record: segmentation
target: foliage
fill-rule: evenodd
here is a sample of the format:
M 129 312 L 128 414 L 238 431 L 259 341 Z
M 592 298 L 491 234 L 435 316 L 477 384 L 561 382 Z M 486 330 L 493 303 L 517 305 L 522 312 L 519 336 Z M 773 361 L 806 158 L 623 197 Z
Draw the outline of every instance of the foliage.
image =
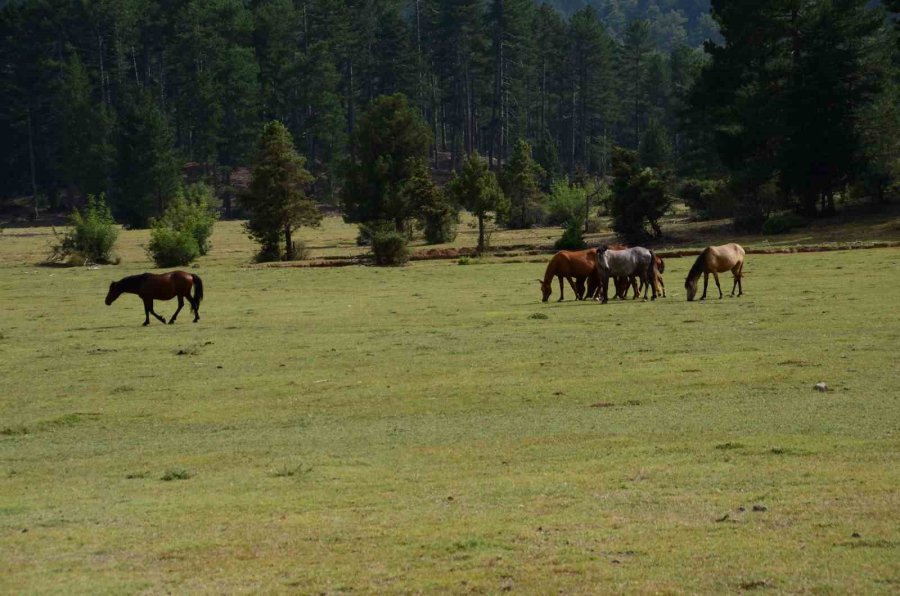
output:
M 655 120 L 651 120 L 641 139 L 639 147 L 639 154 L 640 164 L 644 167 L 650 167 L 656 169 L 662 169 L 670 166 L 672 149 L 669 141 L 667 137 L 668 133 L 662 125 Z
M 640 168 L 636 152 L 617 148 L 613 155 L 612 173 L 614 178 L 609 204 L 613 229 L 629 243 L 639 243 L 647 239 L 648 235 L 644 225 L 649 225 L 655 237 L 662 236 L 658 221 L 666 212 L 671 202 L 667 189 L 668 181 L 661 173 L 650 168 Z
M 81 264 L 94 263 L 107 264 L 119 262 L 111 253 L 119 232 L 105 199 L 105 195 L 89 196 L 83 213 L 76 209 L 70 214 L 69 227 L 61 236 L 57 235 L 58 242 L 53 248 L 48 260 L 52 262 L 67 260 Z
M 795 214 L 787 213 L 783 214 L 770 215 L 762 225 L 762 233 L 765 235 L 773 235 L 785 233 L 795 228 L 805 226 L 805 221 L 800 217 Z
M 293 233 L 296 228 L 303 226 L 317 227 L 323 216 L 305 193 L 303 188 L 312 181 L 312 177 L 305 167 L 305 159 L 296 153 L 290 133 L 281 122 L 273 121 L 265 125 L 259 144 L 250 188 L 240 199 L 242 204 L 251 214 L 245 226 L 249 236 L 262 246 L 256 259 L 261 261 L 281 259 L 292 260 L 296 257 Z
M 509 207 L 509 202 L 500 188 L 495 175 L 488 167 L 487 162 L 476 152 L 467 158 L 463 164 L 461 172 L 455 173 L 447 187 L 447 192 L 452 201 L 476 215 L 479 229 L 478 248 L 480 253 L 486 248 L 485 233 L 485 222 L 489 220 L 492 212 L 499 217 L 505 214 Z
M 585 217 L 585 211 L 588 189 L 581 186 L 571 185 L 564 179 L 557 179 L 551 185 L 551 191 L 547 203 L 547 210 L 545 221 L 546 225 L 559 226 L 572 222 L 583 222 Z
M 396 266 L 405 264 L 409 259 L 409 251 L 406 238 L 404 235 L 395 231 L 379 232 L 374 235 L 372 241 L 372 248 L 376 265 L 383 266 Z
M 375 220 L 365 223 L 358 224 L 358 233 L 356 239 L 357 246 L 371 246 L 373 238 L 377 233 L 396 231 L 393 222 L 379 220 Z
M 725 180 L 696 179 L 687 179 L 682 182 L 678 191 L 678 196 L 693 213 L 700 219 L 713 219 L 734 216 L 735 201 Z
M 428 244 L 438 244 L 452 242 L 456 236 L 456 226 L 458 222 L 458 209 L 447 200 L 442 189 L 436 185 L 428 174 L 427 165 L 423 162 L 420 167 L 414 169 L 411 177 L 403 183 L 400 193 L 403 195 L 402 201 L 410 205 L 413 212 L 419 220 L 424 230 L 425 239 Z
M 341 195 L 345 218 L 349 222 L 366 222 L 376 220 L 393 221 L 398 232 L 402 230 L 406 221 L 415 214 L 415 198 L 408 192 L 404 192 L 404 186 L 413 179 L 427 177 L 426 159 L 432 136 L 419 112 L 410 106 L 406 97 L 401 94 L 376 97 L 361 118 L 355 139 L 356 155 L 348 165 L 345 185 Z
M 212 190 L 203 183 L 196 183 L 187 187 L 180 191 L 167 207 L 162 217 L 152 221 L 152 228 L 167 227 L 180 232 L 186 232 L 195 239 L 200 255 L 206 255 L 210 248 L 210 239 L 216 219 L 215 215 L 211 211 Z
M 512 155 L 501 171 L 499 181 L 504 194 L 509 199 L 509 209 L 506 214 L 505 221 L 506 226 L 513 229 L 522 229 L 529 228 L 543 219 L 543 196 L 539 189 L 540 180 L 544 174 L 543 170 L 534 161 L 531 154 L 531 146 L 525 140 L 518 140 L 514 147 Z
M 555 250 L 581 250 L 587 247 L 583 237 L 583 227 L 580 221 L 575 220 L 568 223 L 562 236 L 554 244 Z
M 157 224 L 152 227 L 150 241 L 147 247 L 147 253 L 159 268 L 189 265 L 200 256 L 200 249 L 196 239 L 189 230 L 174 228 Z

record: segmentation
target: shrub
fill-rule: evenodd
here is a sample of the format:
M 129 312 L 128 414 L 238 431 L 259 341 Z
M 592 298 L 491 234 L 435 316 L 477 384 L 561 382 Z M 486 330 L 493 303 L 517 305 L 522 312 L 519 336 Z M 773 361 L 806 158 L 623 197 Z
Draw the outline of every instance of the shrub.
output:
M 163 481 L 185 480 L 191 478 L 192 474 L 184 468 L 176 467 L 168 469 L 160 479 Z
M 81 264 L 94 263 L 117 264 L 118 260 L 113 256 L 112 249 L 118 237 L 118 229 L 103 194 L 98 197 L 90 196 L 83 213 L 76 210 L 69 216 L 70 227 L 61 237 L 57 235 L 58 242 L 53 248 L 47 260 L 53 262 L 67 260 Z
M 682 184 L 678 192 L 679 198 L 701 219 L 710 219 L 732 217 L 735 212 L 735 201 L 733 195 L 729 192 L 727 182 L 722 180 L 709 180 L 689 179 Z
M 800 217 L 794 214 L 789 213 L 769 216 L 762 225 L 762 233 L 766 235 L 772 235 L 785 233 L 795 228 L 805 226 L 805 221 Z
M 554 245 L 557 250 L 581 250 L 587 247 L 584 240 L 581 223 L 577 221 L 571 221 L 567 226 L 562 236 L 556 241 Z
M 178 231 L 185 231 L 194 237 L 201 255 L 206 255 L 210 248 L 210 239 L 216 219 L 210 210 L 210 202 L 212 198 L 212 190 L 203 183 L 197 183 L 189 186 L 178 194 L 168 205 L 162 217 L 152 222 L 153 227 L 160 226 L 168 227 Z
M 581 187 L 572 187 L 564 180 L 557 180 L 551 184 L 551 193 L 548 200 L 547 211 L 545 221 L 546 225 L 564 225 L 571 221 L 584 220 L 587 189 Z
M 152 260 L 161 268 L 185 265 L 189 264 L 201 254 L 195 237 L 187 231 L 179 231 L 172 228 L 155 225 L 151 232 L 151 239 L 147 251 Z
M 409 252 L 406 238 L 402 234 L 392 231 L 390 232 L 380 232 L 374 235 L 372 242 L 372 246 L 376 265 L 383 266 L 396 266 L 405 264 L 409 259 Z
M 358 232 L 356 240 L 357 246 L 371 246 L 375 235 L 379 233 L 388 233 L 395 230 L 395 225 L 391 222 L 380 220 L 377 220 L 358 224 Z

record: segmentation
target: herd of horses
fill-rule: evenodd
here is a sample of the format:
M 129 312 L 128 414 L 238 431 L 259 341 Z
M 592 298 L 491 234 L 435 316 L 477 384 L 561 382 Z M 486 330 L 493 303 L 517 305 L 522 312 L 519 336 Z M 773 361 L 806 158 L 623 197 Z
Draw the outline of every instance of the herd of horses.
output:
M 578 300 L 596 299 L 604 303 L 608 301 L 609 281 L 614 280 L 616 298 L 625 299 L 629 288 L 633 289 L 633 298 L 637 298 L 643 289 L 644 300 L 650 290 L 654 301 L 658 295 L 666 296 L 662 274 L 666 268 L 663 260 L 651 250 L 643 247 L 628 247 L 613 245 L 579 251 L 560 251 L 552 257 L 540 282 L 544 303 L 551 297 L 553 277 L 558 278 L 560 294 L 559 301 L 564 299 L 564 279 L 568 281 Z M 204 295 L 202 280 L 198 275 L 180 271 L 161 274 L 145 273 L 126 277 L 111 283 L 105 301 L 109 306 L 123 293 L 135 294 L 142 299 L 145 312 L 144 326 L 149 325 L 151 314 L 162 323 L 166 323 L 166 319 L 154 311 L 153 300 L 167 301 L 177 297 L 179 306 L 167 323 L 173 325 L 186 300 L 194 314 L 193 323 L 199 322 L 199 307 Z M 721 299 L 723 295 L 717 274 L 731 270 L 735 278 L 731 296 L 738 289 L 738 296 L 742 295 L 742 275 L 745 251 L 740 245 L 732 243 L 720 246 L 710 246 L 703 250 L 692 266 L 685 281 L 688 301 L 692 301 L 696 295 L 699 277 L 704 276 L 702 300 L 706 298 L 709 274 L 713 275 Z
M 596 299 L 603 303 L 608 302 L 609 284 L 613 280 L 615 288 L 615 297 L 624 300 L 630 287 L 636 300 L 642 291 L 645 300 L 650 290 L 654 301 L 658 295 L 666 296 L 663 277 L 665 262 L 651 250 L 643 247 L 629 247 L 614 245 L 577 251 L 560 251 L 553 256 L 547 266 L 543 280 L 539 279 L 543 302 L 547 302 L 552 294 L 552 284 L 554 276 L 558 279 L 560 295 L 558 301 L 564 300 L 564 279 L 568 282 L 578 300 Z M 734 283 L 731 294 L 742 296 L 742 280 L 745 251 L 739 244 L 732 243 L 719 246 L 709 246 L 700 253 L 690 270 L 684 283 L 688 301 L 695 300 L 700 276 L 704 278 L 702 301 L 706 298 L 709 276 L 713 275 L 721 300 L 723 296 L 718 274 L 731 271 L 734 277 Z

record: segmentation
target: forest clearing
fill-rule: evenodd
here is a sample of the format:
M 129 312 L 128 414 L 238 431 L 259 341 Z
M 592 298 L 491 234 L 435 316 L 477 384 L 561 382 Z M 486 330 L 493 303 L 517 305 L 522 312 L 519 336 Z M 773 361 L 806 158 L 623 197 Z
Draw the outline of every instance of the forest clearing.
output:
M 247 266 L 253 248 L 235 223 L 220 223 L 213 238 L 214 250 L 196 266 L 207 287 L 201 322 L 142 328 L 140 300 L 127 294 L 109 308 L 102 303 L 109 281 L 150 268 L 139 251 L 145 232 L 122 233 L 123 264 L 116 267 L 35 267 L 29 256 L 46 252 L 41 230 L 7 229 L 0 238 L 0 350 L 0 590 L 6 592 L 271 591 L 327 592 L 597 592 L 718 592 L 765 588 L 781 592 L 891 593 L 900 581 L 896 516 L 900 475 L 895 352 L 900 338 L 900 308 L 889 283 L 900 271 L 900 248 L 787 255 L 748 255 L 743 298 L 686 303 L 682 283 L 692 258 L 667 262 L 668 298 L 654 301 L 541 303 L 537 282 L 544 264 L 485 259 L 464 267 L 451 260 L 417 262 L 404 267 L 280 268 Z M 160 313 L 171 316 L 175 302 L 157 303 Z

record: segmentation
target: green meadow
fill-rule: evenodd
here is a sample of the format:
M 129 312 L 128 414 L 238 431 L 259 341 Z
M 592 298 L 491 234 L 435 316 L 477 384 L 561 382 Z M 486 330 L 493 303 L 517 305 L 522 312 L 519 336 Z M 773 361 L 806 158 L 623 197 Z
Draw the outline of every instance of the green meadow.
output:
M 6 229 L 0 241 L 0 593 L 262 592 L 360 593 L 735 593 L 745 591 L 871 594 L 900 592 L 900 399 L 897 350 L 900 346 L 900 248 L 785 255 L 747 255 L 744 297 L 686 303 L 681 285 L 692 258 L 666 260 L 667 299 L 600 303 L 572 301 L 541 303 L 538 282 L 546 262 L 420 261 L 399 269 L 251 267 L 252 247 L 235 224 L 219 224 L 211 253 L 191 269 L 203 277 L 206 295 L 198 325 L 184 311 L 176 325 L 141 327 L 144 312 L 136 296 L 124 295 L 112 306 L 102 304 L 109 282 L 150 268 L 140 248 L 145 232 L 123 232 L 119 267 L 37 267 L 50 235 L 47 229 Z M 346 229 L 331 242 L 326 228 L 307 237 L 314 254 L 358 251 Z M 176 305 L 157 302 L 157 311 L 168 317 Z

